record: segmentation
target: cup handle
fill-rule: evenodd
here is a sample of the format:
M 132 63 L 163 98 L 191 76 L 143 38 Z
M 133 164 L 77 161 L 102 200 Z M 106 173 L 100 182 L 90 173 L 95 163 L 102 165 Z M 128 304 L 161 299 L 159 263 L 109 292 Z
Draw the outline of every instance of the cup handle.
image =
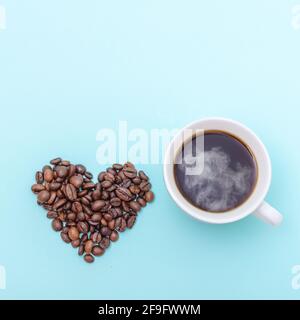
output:
M 270 224 L 274 226 L 278 226 L 282 223 L 283 219 L 283 216 L 274 208 L 267 203 L 265 202 L 263 202 L 260 206 L 254 213 L 255 216 L 259 218 L 265 222 Z

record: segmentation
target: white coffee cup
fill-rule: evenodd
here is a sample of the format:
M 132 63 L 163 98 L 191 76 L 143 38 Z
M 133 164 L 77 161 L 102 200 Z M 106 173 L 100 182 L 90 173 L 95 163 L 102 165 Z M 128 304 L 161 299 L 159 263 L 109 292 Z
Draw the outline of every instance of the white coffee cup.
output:
M 240 123 L 232 120 L 221 118 L 208 118 L 194 122 L 181 130 L 170 143 L 166 151 L 164 163 L 164 177 L 166 186 L 171 196 L 178 206 L 185 212 L 194 218 L 203 222 L 215 224 L 222 224 L 231 223 L 242 219 L 252 214 L 260 218 L 266 222 L 276 226 L 281 224 L 283 217 L 279 212 L 264 201 L 270 187 L 272 176 L 272 168 L 269 155 L 264 145 L 255 133 Z M 194 132 L 198 130 L 215 130 L 227 132 L 241 139 L 250 149 L 256 158 L 258 169 L 258 176 L 256 186 L 250 197 L 239 207 L 223 213 L 213 213 L 202 210 L 191 204 L 181 193 L 178 188 L 175 180 L 174 171 L 175 158 L 174 151 L 181 144 L 183 132 Z

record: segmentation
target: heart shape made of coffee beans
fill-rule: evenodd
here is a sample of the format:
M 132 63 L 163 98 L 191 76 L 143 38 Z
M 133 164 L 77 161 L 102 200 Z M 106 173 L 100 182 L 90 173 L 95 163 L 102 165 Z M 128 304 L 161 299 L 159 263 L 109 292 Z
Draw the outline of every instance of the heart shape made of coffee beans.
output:
M 132 228 L 141 209 L 154 200 L 154 196 L 149 178 L 143 171 L 138 171 L 132 163 L 128 162 L 123 165 L 115 164 L 99 174 L 97 183 L 93 182 L 93 175 L 82 165 L 75 165 L 68 161 L 57 158 L 50 161 L 50 165 L 44 166 L 42 170 L 37 172 L 35 178 L 36 182 L 31 189 L 37 196 L 37 203 L 48 211 L 47 217 L 52 220 L 52 227 L 54 231 L 59 232 L 63 241 L 78 249 L 78 255 L 84 256 L 84 260 L 89 263 L 94 262 L 94 257 L 103 255 L 112 242 L 116 242 L 119 238 L 119 233 Z

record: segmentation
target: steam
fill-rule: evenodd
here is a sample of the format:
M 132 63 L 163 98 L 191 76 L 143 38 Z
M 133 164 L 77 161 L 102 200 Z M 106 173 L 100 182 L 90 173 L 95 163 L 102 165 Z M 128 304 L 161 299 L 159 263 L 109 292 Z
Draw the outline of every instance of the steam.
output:
M 251 179 L 252 169 L 247 166 L 243 166 L 239 163 L 233 165 L 230 156 L 219 147 L 215 147 L 208 151 L 204 151 L 204 167 L 200 175 L 186 175 L 186 169 L 190 166 L 184 161 L 178 167 L 184 177 L 183 182 L 183 188 L 196 203 L 200 207 L 208 211 L 215 212 L 220 212 L 227 211 L 239 205 L 241 201 L 248 193 L 251 188 Z

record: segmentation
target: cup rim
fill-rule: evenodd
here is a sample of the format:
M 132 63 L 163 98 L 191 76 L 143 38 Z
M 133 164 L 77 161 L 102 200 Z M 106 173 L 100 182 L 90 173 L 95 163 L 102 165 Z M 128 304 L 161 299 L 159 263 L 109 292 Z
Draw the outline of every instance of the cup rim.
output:
M 272 168 L 269 154 L 265 146 L 258 136 L 253 131 L 243 124 L 237 121 L 231 119 L 220 117 L 209 117 L 207 118 L 203 118 L 190 123 L 181 129 L 170 142 L 166 150 L 164 160 L 164 178 L 165 184 L 170 195 L 180 209 L 181 209 L 186 213 L 194 218 L 203 222 L 214 224 L 225 224 L 235 222 L 245 218 L 254 212 L 263 202 L 267 194 L 270 187 L 272 175 Z M 178 139 L 184 130 L 209 123 L 210 122 L 221 123 L 231 125 L 242 130 L 253 139 L 253 142 L 260 151 L 261 155 L 264 159 L 265 164 L 258 163 L 259 167 L 263 166 L 263 173 L 259 173 L 258 180 L 261 176 L 262 181 L 260 187 L 260 193 L 256 190 L 254 190 L 252 195 L 238 209 L 234 209 L 223 213 L 213 213 L 202 210 L 190 204 L 181 194 L 176 184 L 172 183 L 170 175 L 170 164 L 173 168 L 175 159 L 172 159 L 171 151 L 176 139 Z M 226 132 L 230 133 L 230 126 Z M 256 153 L 252 150 L 255 156 L 257 157 Z M 249 142 L 242 140 L 246 143 Z

